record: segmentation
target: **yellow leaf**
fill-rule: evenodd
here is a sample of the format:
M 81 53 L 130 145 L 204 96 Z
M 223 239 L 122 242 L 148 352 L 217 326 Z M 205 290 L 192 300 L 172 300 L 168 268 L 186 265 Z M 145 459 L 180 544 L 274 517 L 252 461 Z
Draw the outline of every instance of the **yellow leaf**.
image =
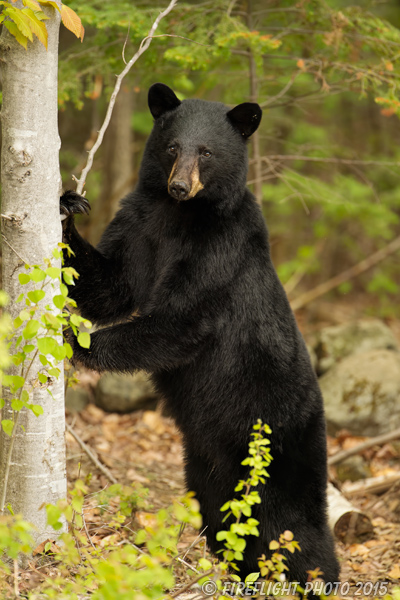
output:
M 42 10 L 39 4 L 36 0 L 23 0 L 23 5 L 30 8 L 34 10 L 40 11 Z
M 299 59 L 296 64 L 297 64 L 298 68 L 302 70 L 305 70 L 305 61 L 303 59 Z
M 47 50 L 48 33 L 45 25 L 42 21 L 38 19 L 34 12 L 29 8 L 25 8 L 21 10 L 23 12 L 31 30 L 45 47 Z
M 389 61 L 388 60 L 385 64 L 386 69 L 389 71 L 393 71 L 394 68 L 392 63 Z
M 36 0 L 42 5 L 47 6 L 51 6 L 61 12 L 60 8 L 57 3 L 53 0 Z
M 21 33 L 31 41 L 33 40 L 32 32 L 25 16 L 22 9 L 11 7 L 9 7 L 4 10 L 4 14 L 12 19 L 17 27 Z
M 61 16 L 63 25 L 83 41 L 84 29 L 81 22 L 80 17 L 69 7 L 63 4 L 62 3 L 61 12 Z
M 28 39 L 27 37 L 23 35 L 14 22 L 9 21 L 5 21 L 4 24 L 5 26 L 13 36 L 14 36 L 18 43 L 19 43 L 26 49 L 27 49 L 27 45 Z

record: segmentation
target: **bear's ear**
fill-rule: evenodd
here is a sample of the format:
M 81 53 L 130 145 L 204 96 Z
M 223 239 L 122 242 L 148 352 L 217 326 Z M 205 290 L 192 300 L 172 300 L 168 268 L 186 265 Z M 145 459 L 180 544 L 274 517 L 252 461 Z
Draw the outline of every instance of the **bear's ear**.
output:
M 150 88 L 148 94 L 148 103 L 151 114 L 156 119 L 163 115 L 166 112 L 176 109 L 181 103 L 171 88 L 162 83 L 155 83 Z
M 227 114 L 227 116 L 233 126 L 240 132 L 243 137 L 248 138 L 256 131 L 260 123 L 262 115 L 262 111 L 259 105 L 255 103 L 243 103 L 230 110 Z

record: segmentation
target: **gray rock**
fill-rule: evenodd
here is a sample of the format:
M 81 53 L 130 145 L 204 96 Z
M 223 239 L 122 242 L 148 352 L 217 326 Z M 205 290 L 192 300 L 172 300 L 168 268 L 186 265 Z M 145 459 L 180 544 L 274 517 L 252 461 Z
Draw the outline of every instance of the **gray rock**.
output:
M 318 362 L 317 369 L 318 374 L 323 374 L 337 362 L 350 355 L 379 349 L 398 350 L 399 346 L 397 340 L 392 332 L 382 321 L 375 319 L 369 320 L 361 320 L 336 326 L 328 327 L 320 331 L 313 346 L 316 353 Z
M 345 428 L 355 434 L 368 435 L 373 436 L 390 431 L 397 427 L 400 419 L 400 353 L 386 350 L 375 350 L 359 354 L 355 354 L 344 359 L 321 377 L 319 381 L 324 400 L 325 410 L 329 434 L 333 435 L 340 429 Z
M 87 405 L 90 401 L 89 393 L 86 389 L 78 387 L 76 388 L 69 387 L 66 392 L 65 405 L 66 409 L 70 412 L 79 412 L 83 410 Z
M 366 478 L 371 476 L 371 472 L 365 460 L 359 455 L 355 455 L 348 458 L 337 465 L 336 470 L 337 474 L 337 478 L 340 482 L 349 481 L 355 481 Z
M 101 377 L 96 387 L 95 394 L 95 402 L 97 406 L 108 412 L 128 413 L 136 410 L 143 409 L 151 410 L 156 408 L 159 396 L 155 391 L 148 375 L 143 372 L 138 372 L 134 374 L 125 374 L 107 373 Z

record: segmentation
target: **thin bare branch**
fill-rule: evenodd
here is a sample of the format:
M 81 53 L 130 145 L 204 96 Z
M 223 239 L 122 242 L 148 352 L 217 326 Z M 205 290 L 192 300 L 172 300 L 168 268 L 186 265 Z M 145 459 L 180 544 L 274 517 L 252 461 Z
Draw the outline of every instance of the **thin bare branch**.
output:
M 316 157 L 300 155 L 268 155 L 266 158 L 273 161 L 286 161 L 299 160 L 313 162 L 331 163 L 352 165 L 369 166 L 393 166 L 400 167 L 400 161 L 381 161 L 365 159 L 347 159 L 335 157 Z
M 265 108 L 269 106 L 274 102 L 279 99 L 286 94 L 287 91 L 291 88 L 294 83 L 296 79 L 302 72 L 301 70 L 296 71 L 298 72 L 293 73 L 287 84 L 286 84 L 278 94 L 270 98 L 264 102 L 259 105 L 263 108 Z
M 97 140 L 89 152 L 86 165 L 83 170 L 77 186 L 77 193 L 82 194 L 87 176 L 92 166 L 94 157 L 103 140 L 105 132 L 110 122 L 117 96 L 124 78 L 143 53 L 148 49 L 154 36 L 154 34 L 161 20 L 170 13 L 177 3 L 178 0 L 171 0 L 167 8 L 158 15 L 151 28 L 148 35 L 142 41 L 137 52 L 126 65 L 122 72 L 117 77 L 113 92 L 109 103 L 104 121 L 98 133 Z
M 400 236 L 393 240 L 383 248 L 379 250 L 357 264 L 310 290 L 302 294 L 291 302 L 291 306 L 294 311 L 304 306 L 310 302 L 323 295 L 345 282 L 350 280 L 371 268 L 395 252 L 400 249 Z
M 2 237 L 7 246 L 13 251 L 16 255 L 24 264 L 28 264 L 28 262 L 22 258 L 12 245 L 10 244 L 4 234 L 2 234 Z

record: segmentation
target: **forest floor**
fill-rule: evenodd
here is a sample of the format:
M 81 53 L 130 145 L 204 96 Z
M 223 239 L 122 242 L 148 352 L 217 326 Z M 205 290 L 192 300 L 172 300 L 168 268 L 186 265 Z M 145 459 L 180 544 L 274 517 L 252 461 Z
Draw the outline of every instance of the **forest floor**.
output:
M 74 429 L 108 468 L 118 482 L 125 484 L 138 482 L 148 489 L 149 512 L 155 512 L 170 505 L 173 500 L 185 493 L 182 449 L 180 435 L 172 421 L 164 417 L 157 411 L 141 411 L 127 415 L 107 414 L 90 403 L 84 411 L 69 418 Z M 364 543 L 345 544 L 337 541 L 336 547 L 341 566 L 341 582 L 350 584 L 341 588 L 347 598 L 370 598 L 381 597 L 400 581 L 400 515 L 395 499 L 399 495 L 395 496 L 389 493 L 379 496 L 362 493 L 351 497 L 351 502 L 371 518 L 374 529 L 373 537 Z M 84 479 L 91 473 L 90 491 L 96 491 L 111 484 L 106 477 L 98 471 L 72 435 L 67 433 L 69 483 L 72 487 L 77 477 Z M 400 444 L 393 443 L 364 452 L 373 475 L 384 475 L 400 468 Z M 91 509 L 87 524 L 90 534 L 96 543 L 110 535 L 110 530 L 100 517 L 100 511 Z M 348 448 L 364 439 L 343 435 L 336 439 L 329 438 L 329 452 L 332 454 L 342 448 Z M 201 538 L 184 559 L 187 563 L 195 565 L 204 552 L 204 542 Z M 184 532 L 179 543 L 181 551 L 188 547 L 198 538 L 198 533 L 188 527 Z M 139 510 L 135 517 L 138 525 L 146 518 L 146 513 Z M 190 581 L 182 568 L 182 585 Z
M 107 467 L 115 480 L 124 485 L 139 484 L 148 489 L 146 504 L 137 508 L 129 522 L 130 529 L 138 530 L 147 523 L 152 514 L 171 505 L 174 500 L 184 495 L 185 491 L 181 437 L 173 422 L 161 414 L 161 410 L 151 411 L 141 411 L 124 415 L 113 413 L 107 414 L 93 404 L 89 404 L 83 411 L 67 415 L 67 421 L 74 431 L 90 448 L 101 463 Z M 379 496 L 362 491 L 348 498 L 353 505 L 369 516 L 375 529 L 366 541 L 348 544 L 336 541 L 336 549 L 341 565 L 341 593 L 338 597 L 359 599 L 364 598 L 380 598 L 400 584 L 400 503 L 399 486 L 390 489 Z M 109 525 L 119 503 L 111 501 L 105 511 L 100 507 L 95 493 L 111 486 L 109 478 L 101 472 L 71 433 L 66 432 L 68 480 L 71 490 L 79 479 L 87 482 L 89 490 L 84 507 L 86 530 L 92 544 L 105 548 L 109 541 L 115 542 L 119 534 Z M 190 565 L 194 567 L 202 556 L 208 556 L 203 538 L 193 529 L 187 526 L 178 543 L 178 549 L 184 554 L 184 563 L 177 563 L 175 574 L 177 582 L 175 595 L 180 588 L 187 587 L 194 574 L 188 572 Z M 364 451 L 363 455 L 373 476 L 389 476 L 400 472 L 400 442 L 396 441 Z M 334 438 L 328 437 L 328 451 L 331 456 L 340 450 L 352 447 L 364 439 L 352 436 L 343 430 Z M 26 575 L 25 588 L 31 590 L 39 573 L 31 573 Z M 97 375 L 83 373 L 83 384 L 89 380 Z M 334 466 L 330 470 L 331 480 L 336 483 L 336 470 Z M 300 328 L 310 330 L 310 324 L 300 320 Z M 400 336 L 400 321 L 393 324 L 396 334 Z M 345 320 L 342 313 L 337 320 Z

